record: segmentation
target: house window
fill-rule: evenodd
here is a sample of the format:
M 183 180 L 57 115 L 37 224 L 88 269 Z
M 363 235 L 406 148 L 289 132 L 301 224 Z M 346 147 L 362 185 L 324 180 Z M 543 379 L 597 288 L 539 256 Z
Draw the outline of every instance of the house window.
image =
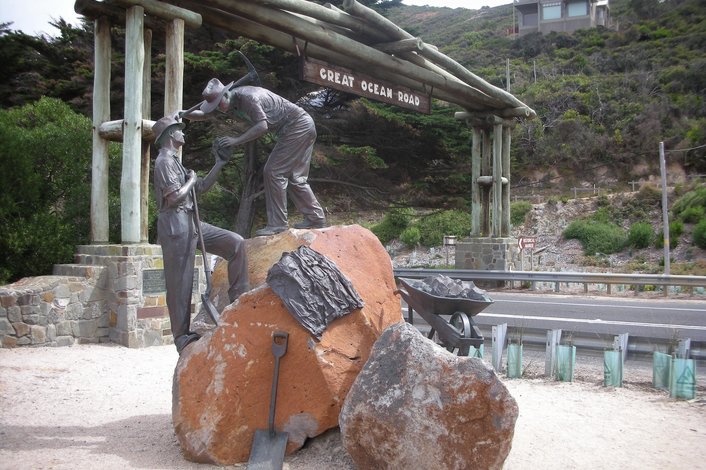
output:
M 546 3 L 542 5 L 542 18 L 545 20 L 552 20 L 561 18 L 561 2 L 554 2 L 550 3 Z
M 522 17 L 522 25 L 526 27 L 535 26 L 539 25 L 538 24 L 538 17 L 537 13 L 534 13 L 530 14 L 523 14 Z
M 588 4 L 586 0 L 572 0 L 568 2 L 568 8 L 567 12 L 569 17 L 584 16 L 588 15 Z

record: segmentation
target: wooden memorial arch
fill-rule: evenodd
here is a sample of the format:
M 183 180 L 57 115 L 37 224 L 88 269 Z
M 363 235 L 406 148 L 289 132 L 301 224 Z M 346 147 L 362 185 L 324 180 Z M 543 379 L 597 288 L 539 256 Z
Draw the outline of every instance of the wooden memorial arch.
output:
M 182 108 L 184 29 L 199 27 L 203 22 L 301 56 L 306 80 L 425 112 L 427 104 L 434 98 L 458 105 L 465 111 L 456 113 L 456 118 L 465 121 L 472 129 L 471 159 L 472 163 L 472 228 L 468 242 L 483 245 L 488 241 L 506 251 L 510 245 L 510 160 L 511 130 L 517 118 L 534 118 L 535 112 L 511 94 L 488 83 L 430 45 L 414 37 L 385 18 L 354 0 L 344 0 L 342 9 L 303 0 L 203 0 L 199 1 L 117 0 L 76 0 L 75 11 L 95 21 L 95 67 L 93 113 L 93 152 L 91 210 L 91 243 L 106 243 L 108 239 L 107 143 L 111 140 L 123 141 L 123 154 L 121 184 L 121 240 L 123 244 L 144 243 L 147 239 L 147 201 L 149 190 L 149 147 L 153 122 L 149 115 L 150 75 L 150 48 L 153 29 L 166 33 L 165 116 Z M 109 28 L 112 24 L 125 24 L 125 98 L 123 119 L 111 122 L 109 109 L 111 48 Z M 480 266 L 477 261 L 485 248 L 459 262 L 459 249 L 457 245 L 456 266 L 462 268 L 503 269 L 502 265 Z

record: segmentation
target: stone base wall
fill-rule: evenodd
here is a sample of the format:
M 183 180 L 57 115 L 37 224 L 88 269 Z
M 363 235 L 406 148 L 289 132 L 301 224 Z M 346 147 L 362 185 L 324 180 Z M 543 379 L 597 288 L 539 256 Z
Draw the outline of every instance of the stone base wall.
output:
M 76 343 L 114 342 L 129 347 L 145 347 L 173 343 L 163 281 L 163 264 L 160 246 L 147 244 L 124 245 L 79 245 L 75 257 L 76 264 L 54 265 L 54 275 L 26 278 L 12 284 L 0 287 L 0 347 L 33 346 L 67 346 Z M 192 314 L 201 306 L 199 292 L 204 291 L 201 256 L 196 258 L 197 284 L 192 297 Z
M 0 287 L 0 347 L 35 346 L 71 346 L 74 342 L 87 343 L 109 342 L 109 324 L 105 301 L 106 295 L 104 269 L 99 267 L 86 272 L 87 276 L 42 276 L 22 279 L 12 284 Z
M 488 270 L 505 271 L 514 270 L 519 251 L 516 238 L 482 238 L 467 238 L 456 242 L 455 259 L 455 265 L 456 269 Z

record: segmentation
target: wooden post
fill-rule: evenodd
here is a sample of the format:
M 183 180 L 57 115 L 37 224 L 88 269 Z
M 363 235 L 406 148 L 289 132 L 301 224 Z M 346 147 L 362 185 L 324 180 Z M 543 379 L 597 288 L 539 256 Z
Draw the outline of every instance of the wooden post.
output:
M 200 15 L 189 10 L 164 2 L 156 0 L 113 0 L 113 2 L 123 5 L 127 8 L 135 6 L 139 6 L 149 14 L 168 20 L 176 19 L 180 19 L 185 22 L 189 27 L 194 28 L 200 27 L 202 23 L 202 19 Z
M 261 172 L 257 163 L 257 141 L 250 141 L 244 145 L 245 155 L 245 159 L 244 172 L 242 178 L 242 188 L 240 204 L 239 204 L 234 231 L 245 238 L 249 238 L 255 213 L 253 203 L 256 198 L 258 184 L 262 177 Z
M 471 236 L 476 237 L 480 236 L 481 230 L 481 189 L 478 180 L 481 174 L 481 155 L 482 135 L 481 130 L 475 126 L 472 129 L 471 171 Z
M 502 174 L 503 180 L 508 181 L 503 185 L 502 208 L 503 218 L 502 216 L 501 237 L 509 237 L 511 228 L 511 212 L 510 205 L 511 197 L 510 192 L 511 170 L 511 133 L 512 127 L 508 125 L 503 125 L 502 167 Z
M 183 97 L 183 81 L 184 59 L 183 51 L 184 39 L 184 21 L 180 19 L 175 19 L 167 24 L 166 43 L 165 82 L 165 91 L 164 116 L 172 115 L 182 109 Z M 178 155 L 178 159 L 181 160 L 181 149 L 179 149 Z
M 492 191 L 493 195 L 492 228 L 492 237 L 501 237 L 502 205 L 502 163 L 503 125 L 495 123 L 493 131 L 493 161 L 492 172 L 493 180 Z
M 102 123 L 98 130 L 100 137 L 108 141 L 123 142 L 123 121 L 121 118 L 120 120 L 108 121 Z M 152 127 L 156 121 L 143 119 L 142 126 L 142 139 L 145 140 L 152 141 L 154 138 Z
M 489 176 L 491 172 L 492 168 L 491 142 L 489 130 L 485 128 L 482 131 L 482 153 L 481 176 Z M 483 236 L 488 237 L 490 234 L 490 186 L 484 185 L 482 187 L 482 205 L 481 228 L 481 232 Z
M 139 243 L 141 238 L 140 227 L 140 189 L 142 144 L 141 140 L 142 128 L 142 81 L 144 57 L 144 40 L 143 27 L 144 9 L 139 6 L 128 8 L 126 15 L 125 72 L 125 93 L 122 172 L 120 189 L 121 201 L 121 243 Z
M 150 142 L 142 138 L 142 158 L 140 188 L 140 196 L 141 220 L 140 222 L 141 242 L 146 243 L 149 237 L 149 211 L 148 207 L 149 203 L 150 187 Z M 144 29 L 144 44 L 145 58 L 143 67 L 142 84 L 143 89 L 142 110 L 143 118 L 150 119 L 151 115 L 151 59 L 152 31 L 148 29 Z
M 110 84 L 111 62 L 111 47 L 110 24 L 107 18 L 101 16 L 95 22 L 94 42 L 95 40 L 92 135 L 93 139 L 91 198 L 90 215 L 91 223 L 90 242 L 96 244 L 109 242 L 109 212 L 108 197 L 109 181 L 108 177 L 109 155 L 109 142 L 99 135 L 100 124 L 110 119 Z

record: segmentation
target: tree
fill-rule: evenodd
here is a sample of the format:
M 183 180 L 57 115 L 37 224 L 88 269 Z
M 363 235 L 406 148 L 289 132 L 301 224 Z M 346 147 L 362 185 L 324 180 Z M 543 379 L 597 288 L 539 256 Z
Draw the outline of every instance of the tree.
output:
M 0 70 L 0 106 L 18 106 L 33 102 L 44 96 L 55 97 L 71 104 L 73 109 L 88 114 L 90 110 L 90 91 L 92 84 L 93 37 L 92 28 L 88 23 L 81 28 L 76 28 L 61 19 L 50 24 L 59 29 L 60 35 L 56 37 L 44 36 L 31 36 L 19 31 L 10 30 L 11 23 L 0 24 L 0 63 L 4 64 Z
M 87 243 L 89 234 L 91 146 L 91 120 L 72 111 L 67 104 L 52 98 L 43 98 L 35 103 L 7 110 L 0 110 L 0 221 L 4 234 L 0 239 L 0 285 L 27 276 L 49 274 L 54 263 L 71 262 L 75 244 Z

